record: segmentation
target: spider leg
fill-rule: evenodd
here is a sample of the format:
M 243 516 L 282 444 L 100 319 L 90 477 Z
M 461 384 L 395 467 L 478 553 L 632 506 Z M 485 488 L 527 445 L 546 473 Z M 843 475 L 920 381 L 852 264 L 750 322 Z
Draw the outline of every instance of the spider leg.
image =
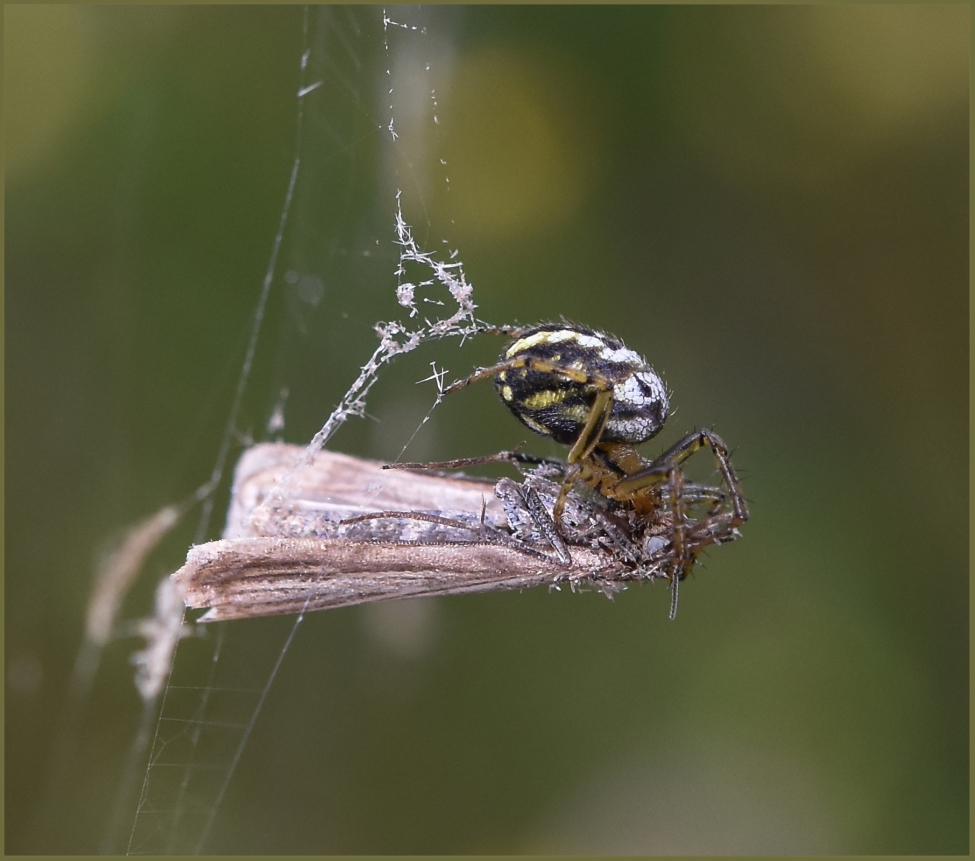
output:
M 673 557 L 671 565 L 671 605 L 669 617 L 672 620 L 676 618 L 679 590 L 679 584 L 693 563 L 696 553 L 690 551 L 687 542 L 687 530 L 683 496 L 684 484 L 683 472 L 680 467 L 675 465 L 670 470 L 668 475 L 669 493 L 669 501 L 673 522 Z
M 688 435 L 643 469 L 628 474 L 613 486 L 613 495 L 617 498 L 627 498 L 651 490 L 669 510 L 672 526 L 672 554 L 670 573 L 672 591 L 671 618 L 676 614 L 679 581 L 687 575 L 701 550 L 707 546 L 731 538 L 738 526 L 748 519 L 748 510 L 726 446 L 721 438 L 708 430 L 699 430 Z M 682 463 L 704 447 L 711 448 L 728 493 L 703 485 L 686 483 Z M 696 522 L 688 520 L 687 506 L 708 504 L 708 513 Z M 724 509 L 730 496 L 730 512 Z
M 485 324 L 484 326 L 477 329 L 478 333 L 498 335 L 503 335 L 512 338 L 519 338 L 525 333 L 532 330 L 535 327 L 531 325 L 519 325 L 515 324 L 498 326 Z
M 598 392 L 594 400 L 585 424 L 579 436 L 570 451 L 567 459 L 569 463 L 575 463 L 587 459 L 600 440 L 611 413 L 613 402 L 613 390 L 611 384 L 604 380 L 602 385 L 597 385 Z
M 532 465 L 536 466 L 543 465 L 564 466 L 563 462 L 555 459 L 539 457 L 522 453 L 517 450 L 499 452 L 495 454 L 438 462 L 408 462 L 383 464 L 381 469 L 440 470 L 459 469 L 488 463 L 501 462 Z
M 529 356 L 517 356 L 488 367 L 476 369 L 470 376 L 452 383 L 443 390 L 444 395 L 458 390 L 478 381 L 492 377 L 504 371 L 525 368 L 545 373 L 555 374 L 573 382 L 584 384 L 592 381 L 590 375 L 583 371 L 578 369 L 561 366 L 549 361 Z
M 708 516 L 713 517 L 721 513 L 724 508 L 727 496 L 724 492 L 713 487 L 692 483 L 685 483 L 682 494 L 685 504 L 689 506 L 699 506 L 708 505 Z
M 650 464 L 647 468 L 631 474 L 618 482 L 615 489 L 623 495 L 630 495 L 667 479 L 673 467 L 679 467 L 692 455 L 706 446 L 712 450 L 730 497 L 733 515 L 730 528 L 734 528 L 746 521 L 749 515 L 740 484 L 731 463 L 728 448 L 719 436 L 710 431 L 702 429 L 689 434 Z

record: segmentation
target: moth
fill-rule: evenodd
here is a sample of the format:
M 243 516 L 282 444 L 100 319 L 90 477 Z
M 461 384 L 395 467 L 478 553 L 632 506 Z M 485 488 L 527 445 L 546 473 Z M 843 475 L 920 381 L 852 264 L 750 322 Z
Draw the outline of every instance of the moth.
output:
M 610 596 L 632 581 L 672 578 L 674 525 L 665 511 L 657 518 L 638 517 L 610 506 L 603 497 L 574 490 L 566 495 L 558 529 L 552 512 L 563 491 L 557 464 L 540 464 L 519 481 L 504 477 L 498 481 L 452 474 L 384 470 L 381 463 L 324 450 L 308 457 L 303 447 L 279 444 L 259 444 L 245 451 L 237 465 L 226 526 L 222 539 L 191 547 L 186 562 L 172 577 L 187 607 L 208 610 L 199 620 L 205 622 L 304 612 L 389 599 L 488 592 L 546 586 L 591 587 Z M 736 538 L 736 529 L 721 529 L 713 516 L 685 526 L 683 540 L 696 549 Z

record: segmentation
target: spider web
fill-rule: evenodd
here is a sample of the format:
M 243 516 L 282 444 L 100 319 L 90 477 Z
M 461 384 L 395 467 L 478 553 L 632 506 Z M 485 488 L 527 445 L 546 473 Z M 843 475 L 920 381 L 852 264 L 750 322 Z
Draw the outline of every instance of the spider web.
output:
M 430 13 L 424 10 L 324 7 L 305 12 L 295 112 L 295 157 L 229 416 L 210 479 L 195 494 L 203 502 L 196 541 L 212 534 L 219 490 L 225 487 L 229 459 L 239 447 L 241 413 L 247 411 L 252 389 L 274 393 L 266 405 L 266 437 L 309 438 L 306 428 L 324 399 L 314 388 L 332 391 L 342 382 L 353 381 L 307 446 L 309 456 L 330 442 L 350 418 L 367 418 L 367 398 L 390 361 L 428 342 L 468 337 L 478 330 L 472 294 L 456 251 L 429 252 L 430 221 L 423 217 L 424 243 L 418 242 L 403 210 L 414 199 L 413 211 L 424 213 L 422 188 L 432 180 L 420 166 L 430 161 L 423 149 L 437 146 L 438 76 L 449 62 L 449 37 L 431 31 Z M 141 730 L 135 740 L 104 850 L 144 854 L 218 852 L 237 812 L 222 819 L 238 766 L 251 754 L 252 731 L 267 709 L 273 685 L 291 651 L 303 620 L 273 620 L 259 636 L 221 625 L 181 644 L 159 704 L 148 699 Z M 361 356 L 362 326 L 374 328 L 378 341 L 371 355 Z M 260 352 L 270 325 L 277 327 L 268 358 Z M 289 842 L 284 832 L 268 837 L 268 846 L 286 847 Z M 432 181 L 450 183 L 444 159 L 436 159 L 442 174 Z M 128 836 L 123 835 L 134 794 L 137 798 Z M 431 380 L 439 385 L 442 375 L 434 361 Z M 282 763 L 277 777 L 287 781 L 287 766 Z M 355 355 L 363 364 L 351 374 Z

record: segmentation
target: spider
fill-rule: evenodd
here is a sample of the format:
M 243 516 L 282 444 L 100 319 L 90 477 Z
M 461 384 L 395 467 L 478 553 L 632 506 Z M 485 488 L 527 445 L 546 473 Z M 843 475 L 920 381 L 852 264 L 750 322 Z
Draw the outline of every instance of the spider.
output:
M 661 378 L 646 361 L 615 336 L 563 321 L 526 327 L 499 327 L 486 330 L 513 338 L 494 365 L 480 369 L 443 389 L 443 396 L 490 377 L 502 401 L 526 427 L 570 448 L 565 463 L 559 463 L 563 479 L 552 513 L 556 528 L 562 531 L 567 495 L 581 481 L 606 500 L 610 509 L 627 516 L 640 535 L 650 531 L 642 527 L 666 525 L 670 540 L 671 617 L 676 613 L 677 584 L 686 577 L 703 547 L 735 539 L 738 527 L 748 519 L 748 509 L 725 442 L 713 431 L 702 429 L 690 433 L 654 460 L 648 461 L 634 447 L 658 435 L 670 410 L 668 393 Z M 711 449 L 726 490 L 685 481 L 682 464 L 703 447 Z M 455 468 L 496 460 L 537 464 L 545 461 L 514 452 L 504 452 L 498 455 L 432 464 L 398 464 L 400 468 Z M 690 514 L 704 507 L 705 511 L 695 518 Z

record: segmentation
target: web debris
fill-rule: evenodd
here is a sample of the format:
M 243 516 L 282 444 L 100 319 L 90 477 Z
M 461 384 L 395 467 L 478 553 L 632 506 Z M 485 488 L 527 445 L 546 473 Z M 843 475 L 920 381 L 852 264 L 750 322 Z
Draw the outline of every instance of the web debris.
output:
M 381 368 L 399 356 L 411 352 L 424 343 L 454 337 L 464 340 L 489 327 L 476 318 L 472 286 L 467 282 L 462 263 L 453 252 L 450 262 L 442 262 L 432 253 L 421 249 L 402 213 L 401 191 L 396 191 L 395 242 L 400 248 L 399 262 L 395 271 L 397 281 L 396 294 L 398 303 L 410 312 L 409 319 L 419 318 L 419 324 L 412 328 L 397 320 L 381 321 L 374 326 L 380 342 L 348 390 L 322 427 L 313 437 L 293 471 L 307 465 L 315 453 L 323 449 L 334 434 L 350 417 L 365 417 L 367 395 L 378 379 Z M 421 316 L 416 297 L 435 287 L 445 287 L 456 308 L 448 317 Z M 407 264 L 417 264 L 430 272 L 432 276 L 417 282 L 408 279 Z M 276 490 L 265 499 L 264 505 L 270 505 L 281 500 L 290 484 L 286 475 Z M 445 302 L 426 295 L 424 303 L 444 307 Z M 443 375 L 435 372 L 440 390 Z

